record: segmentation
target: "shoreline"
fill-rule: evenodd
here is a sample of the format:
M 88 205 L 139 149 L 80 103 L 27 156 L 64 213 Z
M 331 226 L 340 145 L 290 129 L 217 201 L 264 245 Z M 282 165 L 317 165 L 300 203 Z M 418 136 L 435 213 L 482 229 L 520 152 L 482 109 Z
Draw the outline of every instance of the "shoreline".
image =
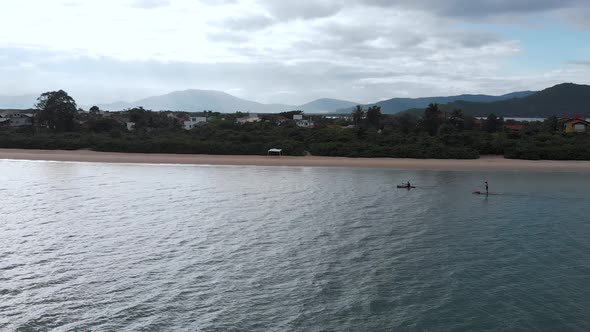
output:
M 527 171 L 550 172 L 590 172 L 590 161 L 539 161 L 506 159 L 501 156 L 484 156 L 479 159 L 468 160 L 446 159 L 363 158 L 309 156 L 301 157 L 284 156 L 280 157 L 270 157 L 254 155 L 212 155 L 156 154 L 103 152 L 84 150 L 69 151 L 58 150 L 0 149 L 0 160 L 17 160 L 101 163 L 150 164 L 190 165 L 265 166 L 366 168 L 412 170 L 445 170 L 468 171 Z

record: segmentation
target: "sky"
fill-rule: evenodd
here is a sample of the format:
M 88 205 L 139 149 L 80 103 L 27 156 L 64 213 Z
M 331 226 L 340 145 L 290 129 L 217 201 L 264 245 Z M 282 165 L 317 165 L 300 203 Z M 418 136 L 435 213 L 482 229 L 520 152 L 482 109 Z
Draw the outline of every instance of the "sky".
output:
M 367 103 L 395 97 L 417 97 L 475 93 L 498 94 L 524 90 L 538 90 L 563 82 L 590 84 L 590 0 L 296 0 L 1 0 L 0 5 L 0 95 L 38 94 L 45 91 L 64 89 L 81 104 L 133 100 L 185 89 L 220 90 L 242 98 L 268 103 L 301 104 L 317 98 L 335 98 Z

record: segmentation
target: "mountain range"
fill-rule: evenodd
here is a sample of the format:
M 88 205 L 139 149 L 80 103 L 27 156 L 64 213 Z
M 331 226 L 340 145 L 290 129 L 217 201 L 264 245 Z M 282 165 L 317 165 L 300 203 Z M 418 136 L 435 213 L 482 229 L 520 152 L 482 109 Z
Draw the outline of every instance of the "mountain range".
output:
M 192 112 L 207 110 L 232 113 L 237 111 L 261 113 L 281 112 L 295 110 L 302 110 L 308 113 L 324 113 L 356 105 L 357 103 L 342 100 L 323 98 L 301 105 L 269 104 L 265 104 L 239 98 L 223 92 L 211 90 L 192 90 L 177 91 L 162 95 L 150 97 L 131 102 L 120 101 L 95 105 L 104 110 L 115 111 L 141 106 L 151 110 L 168 110 Z M 20 96 L 0 96 L 0 109 L 28 109 L 34 107 L 38 95 L 24 95 Z M 94 105 L 79 105 L 86 110 Z
M 263 113 L 287 111 L 292 109 L 292 106 L 277 104 L 264 104 L 239 98 L 223 92 L 210 90 L 185 90 L 172 92 L 164 95 L 150 97 L 132 102 L 119 102 L 107 104 L 97 104 L 98 107 L 104 110 L 116 111 L 129 108 L 142 106 L 146 109 L 155 110 L 168 110 L 190 112 L 199 112 L 204 110 L 208 110 L 220 112 L 234 112 L 238 111 L 247 112 L 258 112 Z
M 478 116 L 486 116 L 491 113 L 501 116 L 522 117 L 544 117 L 549 115 L 570 116 L 574 114 L 590 116 L 590 86 L 565 83 L 540 91 L 527 91 L 515 92 L 498 96 L 479 94 L 467 94 L 452 96 L 416 98 L 394 98 L 363 106 L 379 105 L 383 114 L 395 114 L 410 109 L 423 109 L 431 103 L 439 103 L 443 110 L 461 109 L 467 114 Z M 294 110 L 302 110 L 308 113 L 350 113 L 352 109 L 357 103 L 343 100 L 324 98 L 301 105 L 265 104 L 239 98 L 223 92 L 208 90 L 184 90 L 158 96 L 149 97 L 133 102 L 120 102 L 96 105 L 105 110 L 116 111 L 138 106 L 153 110 L 166 110 L 196 112 L 206 110 L 232 113 L 237 111 L 257 113 L 275 113 Z M 25 109 L 33 107 L 36 101 L 37 95 L 24 95 L 22 96 L 0 96 L 0 109 Z M 81 106 L 86 109 L 93 105 Z
M 326 98 L 322 98 L 296 107 L 296 109 L 304 111 L 310 113 L 317 113 L 332 112 L 339 109 L 351 108 L 359 104 L 358 103 L 347 101 L 335 99 Z
M 264 104 L 239 98 L 223 92 L 207 90 L 184 90 L 147 98 L 130 103 L 124 102 L 96 105 L 105 110 L 119 110 L 139 106 L 153 110 L 170 110 L 192 112 L 206 110 L 222 112 L 234 112 L 238 111 L 264 113 L 274 113 L 293 110 L 301 110 L 308 113 L 349 113 L 358 103 L 343 100 L 323 98 L 301 105 L 269 104 Z M 366 107 L 374 105 L 380 106 L 383 114 L 394 114 L 412 108 L 423 108 L 432 103 L 446 104 L 460 100 L 474 102 L 491 102 L 527 96 L 536 93 L 531 91 L 520 91 L 499 96 L 483 95 L 473 95 L 467 94 L 454 96 L 415 98 L 397 98 L 381 101 L 377 103 L 364 105 Z
M 116 111 L 139 106 L 152 110 L 169 110 L 189 112 L 196 112 L 207 110 L 228 113 L 232 113 L 237 111 L 261 113 L 282 112 L 296 110 L 302 110 L 308 113 L 324 113 L 358 104 L 349 101 L 325 98 L 316 100 L 302 105 L 265 104 L 243 99 L 236 97 L 224 92 L 209 90 L 185 90 L 172 92 L 164 95 L 150 97 L 131 102 L 120 101 L 111 103 L 95 104 L 101 109 L 109 111 Z M 0 96 L 0 109 L 28 109 L 34 107 L 40 95 Z M 79 105 L 86 110 L 94 105 Z
M 384 114 L 395 114 L 406 110 L 426 107 L 432 103 L 445 104 L 460 101 L 477 102 L 486 103 L 525 97 L 534 94 L 534 91 L 519 91 L 498 96 L 479 94 L 465 94 L 453 96 L 428 97 L 418 98 L 394 98 L 377 102 L 378 103 L 363 105 L 367 107 L 376 105 L 381 107 L 381 112 Z M 338 110 L 338 113 L 349 113 L 353 110 L 351 108 Z
M 224 92 L 209 90 L 193 90 L 178 91 L 163 95 L 150 97 L 133 102 L 119 102 L 107 104 L 97 104 L 98 107 L 105 110 L 120 110 L 139 106 L 153 110 L 169 110 L 191 112 L 196 112 L 206 110 L 210 110 L 225 113 L 232 113 L 238 111 L 260 113 L 275 113 L 296 110 L 302 110 L 308 113 L 324 113 L 356 105 L 357 103 L 341 100 L 325 98 L 320 99 L 301 105 L 271 104 L 265 104 L 239 98 Z
M 140 106 L 152 110 L 168 110 L 192 112 L 207 110 L 232 113 L 237 111 L 263 113 L 280 112 L 295 110 L 302 110 L 308 113 L 349 113 L 358 103 L 350 101 L 326 98 L 319 99 L 302 105 L 270 104 L 265 104 L 239 98 L 224 92 L 209 90 L 193 90 L 177 91 L 162 95 L 150 97 L 131 102 L 120 101 L 111 103 L 95 104 L 103 110 L 116 111 Z M 501 96 L 477 95 L 463 95 L 440 97 L 412 98 L 395 98 L 365 105 L 366 107 L 374 105 L 380 106 L 384 114 L 394 114 L 412 108 L 423 108 L 432 103 L 444 104 L 461 100 L 475 102 L 491 102 L 529 95 L 534 92 L 527 91 L 511 93 Z M 23 95 L 21 96 L 0 96 L 0 109 L 25 109 L 33 107 L 36 102 L 37 95 Z M 85 110 L 94 105 L 81 105 Z
M 119 110 L 139 106 L 153 110 L 168 110 L 194 112 L 209 110 L 226 113 L 232 113 L 237 111 L 261 113 L 275 113 L 296 110 L 302 110 L 308 113 L 322 113 L 329 112 L 347 107 L 351 107 L 357 104 L 353 102 L 341 100 L 325 98 L 316 100 L 302 105 L 266 104 L 256 102 L 239 98 L 224 92 L 209 90 L 196 90 L 191 90 L 178 91 L 163 95 L 151 97 L 128 103 L 122 102 L 98 105 L 101 109 L 110 110 Z
M 590 86 L 570 83 L 563 83 L 523 97 L 490 102 L 485 103 L 481 102 L 457 101 L 440 106 L 442 110 L 449 111 L 456 109 L 460 109 L 466 114 L 482 117 L 487 116 L 492 113 L 498 116 L 511 117 L 545 117 L 553 115 L 560 117 L 571 117 L 575 115 L 590 117 Z

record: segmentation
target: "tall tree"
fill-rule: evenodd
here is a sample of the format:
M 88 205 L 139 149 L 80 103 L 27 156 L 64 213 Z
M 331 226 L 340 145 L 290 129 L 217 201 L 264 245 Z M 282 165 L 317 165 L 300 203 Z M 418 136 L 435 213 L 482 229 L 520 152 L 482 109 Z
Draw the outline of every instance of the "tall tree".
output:
M 280 116 L 282 116 L 286 117 L 290 119 L 293 119 L 293 116 L 296 115 L 302 115 L 305 113 L 301 110 L 291 110 L 293 111 L 283 112 L 279 113 Z M 236 112 L 242 114 L 239 116 L 244 116 L 245 114 L 240 112 Z
M 99 107 L 95 105 L 96 106 L 92 106 L 89 110 L 89 113 L 94 114 L 98 114 L 100 112 L 100 108 Z
M 456 130 L 460 131 L 464 130 L 465 126 L 465 118 L 464 118 L 462 110 L 458 109 L 454 109 L 456 110 L 453 110 L 449 118 L 449 122 Z
M 559 119 L 554 115 L 549 117 L 544 121 L 544 126 L 548 131 L 553 132 L 557 131 L 559 128 Z
M 353 121 L 354 125 L 358 127 L 361 123 L 361 122 L 365 115 L 365 112 L 362 106 L 361 105 L 357 105 L 353 111 L 352 114 Z
M 77 111 L 76 101 L 64 91 L 62 90 L 43 93 L 37 100 L 36 108 L 38 109 L 37 118 L 39 124 L 43 127 L 59 131 L 70 131 L 74 129 L 75 125 L 74 121 Z
M 99 117 L 100 112 L 100 108 L 97 106 L 92 106 L 89 110 L 89 119 L 98 119 Z
M 433 136 L 437 134 L 439 128 L 442 123 L 442 113 L 436 103 L 432 104 L 432 102 L 425 110 L 424 116 L 422 120 L 423 120 L 423 124 L 424 128 L 429 134 Z
M 146 111 L 142 106 L 133 108 L 127 110 L 129 117 L 129 121 L 135 123 L 135 128 L 139 129 L 142 128 L 147 127 L 147 126 L 149 119 L 148 111 Z
M 366 117 L 370 125 L 377 128 L 379 127 L 381 118 L 381 106 L 370 106 L 366 113 Z
M 503 123 L 503 119 L 502 117 L 498 118 L 495 114 L 491 113 L 487 118 L 485 125 L 485 130 L 490 133 L 494 133 L 501 129 L 502 129 Z

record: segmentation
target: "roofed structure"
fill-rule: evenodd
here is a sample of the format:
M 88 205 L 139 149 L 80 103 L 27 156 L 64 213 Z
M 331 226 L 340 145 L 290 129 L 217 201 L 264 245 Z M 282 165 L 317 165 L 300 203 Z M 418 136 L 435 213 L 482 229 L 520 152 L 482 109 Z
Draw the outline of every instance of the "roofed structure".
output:
M 567 133 L 573 133 L 590 132 L 590 122 L 587 121 L 578 117 L 572 119 L 568 119 L 563 122 L 564 127 L 564 131 Z

